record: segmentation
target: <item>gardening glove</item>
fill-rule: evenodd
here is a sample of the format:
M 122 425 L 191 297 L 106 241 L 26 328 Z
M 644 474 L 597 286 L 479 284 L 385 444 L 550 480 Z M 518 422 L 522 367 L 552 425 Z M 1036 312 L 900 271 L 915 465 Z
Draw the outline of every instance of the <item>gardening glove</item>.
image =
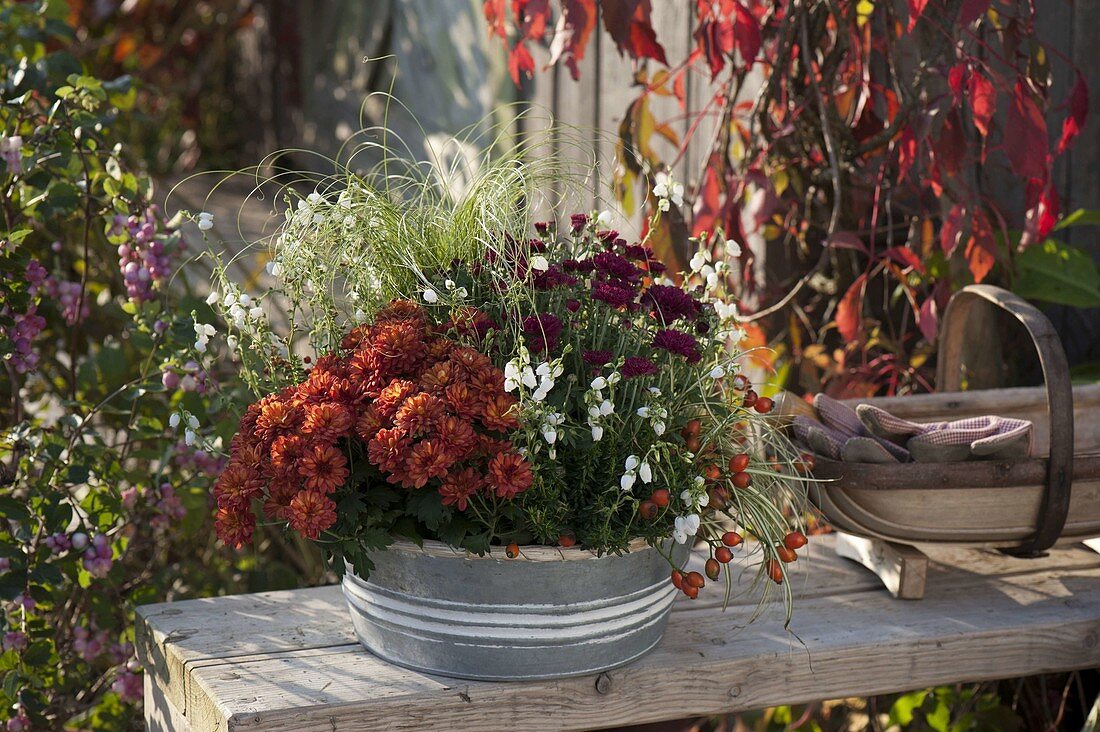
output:
M 869 432 L 891 440 L 904 441 L 914 460 L 922 462 L 951 462 L 983 458 L 1006 458 L 1029 454 L 1033 429 L 1032 423 L 1025 420 L 992 416 L 975 417 L 946 422 L 917 423 L 902 419 L 877 407 L 865 404 L 857 406 L 856 413 Z
M 818 394 L 813 401 L 821 422 L 801 415 L 792 421 L 792 429 L 796 438 L 816 453 L 834 460 L 853 462 L 892 463 L 909 461 L 908 453 L 899 446 L 890 444 L 869 434 L 854 411 L 849 407 L 823 394 Z

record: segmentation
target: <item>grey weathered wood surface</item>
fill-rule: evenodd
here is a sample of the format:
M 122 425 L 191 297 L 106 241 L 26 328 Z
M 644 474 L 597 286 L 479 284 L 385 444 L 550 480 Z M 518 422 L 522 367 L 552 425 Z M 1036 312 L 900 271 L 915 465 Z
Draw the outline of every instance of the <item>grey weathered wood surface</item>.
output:
M 498 683 L 461 681 L 406 671 L 375 659 L 355 643 L 340 589 L 328 587 L 152 605 L 138 609 L 138 651 L 147 671 L 147 718 L 152 729 L 253 730 L 587 729 L 847 696 L 884 693 L 955 681 L 988 679 L 1100 666 L 1100 556 L 1080 546 L 1054 550 L 1047 557 L 1026 561 L 984 551 L 923 547 L 931 559 L 924 601 L 908 604 L 893 599 L 867 570 L 834 555 L 831 538 L 814 539 L 810 555 L 792 566 L 796 606 L 790 632 L 784 630 L 779 607 L 748 625 L 753 606 L 738 599 L 723 613 L 720 590 L 705 589 L 699 600 L 677 603 L 666 637 L 653 653 L 626 667 L 609 672 L 597 691 L 595 677 L 540 682 Z

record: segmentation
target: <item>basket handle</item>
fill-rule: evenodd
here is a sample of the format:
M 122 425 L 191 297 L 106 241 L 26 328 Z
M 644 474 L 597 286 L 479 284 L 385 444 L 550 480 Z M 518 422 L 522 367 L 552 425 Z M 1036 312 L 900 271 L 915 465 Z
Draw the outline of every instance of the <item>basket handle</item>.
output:
M 1055 544 L 1063 529 L 1068 515 L 1071 490 L 1074 447 L 1074 420 L 1072 388 L 1067 360 L 1059 338 L 1049 319 L 1038 309 L 1015 294 L 998 287 L 978 284 L 965 287 L 953 296 L 942 319 L 937 372 L 937 388 L 943 391 L 959 391 L 962 386 L 962 355 L 966 321 L 974 306 L 984 301 L 1010 313 L 1026 328 L 1036 347 L 1045 383 L 1050 426 L 1050 440 L 1045 492 L 1042 499 L 1035 533 L 1021 546 L 1003 551 L 1014 556 L 1036 557 Z

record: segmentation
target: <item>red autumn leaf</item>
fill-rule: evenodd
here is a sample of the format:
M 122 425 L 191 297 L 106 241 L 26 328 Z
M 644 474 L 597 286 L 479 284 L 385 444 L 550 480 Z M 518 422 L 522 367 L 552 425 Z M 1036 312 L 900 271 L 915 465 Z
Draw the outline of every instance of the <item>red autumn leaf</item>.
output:
M 521 82 L 521 77 L 531 79 L 535 66 L 534 61 L 524 42 L 520 42 L 512 50 L 509 55 L 508 64 L 509 71 L 514 82 L 518 86 Z
M 553 65 L 563 60 L 575 82 L 579 78 L 579 63 L 583 58 L 591 34 L 595 26 L 597 14 L 595 0 L 562 0 L 562 11 L 551 43 L 549 65 Z
M 657 40 L 651 21 L 651 0 L 603 0 L 600 4 L 605 28 L 615 42 L 620 53 L 625 52 L 635 59 L 651 58 L 667 66 L 668 64 L 664 49 Z
M 734 7 L 736 18 L 736 22 L 733 28 L 733 32 L 737 47 L 745 64 L 752 65 L 760 50 L 762 43 L 761 30 L 759 24 L 750 12 L 741 2 L 737 2 Z
M 990 6 L 991 0 L 964 0 L 959 15 L 959 22 L 963 25 L 968 25 L 984 15 Z
M 965 63 L 958 63 L 951 68 L 948 74 L 948 80 L 949 86 L 957 102 L 961 102 L 964 85 L 966 79 L 968 68 Z
M 921 305 L 916 316 L 918 327 L 927 341 L 935 343 L 938 333 L 938 321 L 939 317 L 938 308 L 934 297 L 929 296 Z
M 827 245 L 839 249 L 852 249 L 866 254 L 870 253 L 861 238 L 853 232 L 847 231 L 840 231 L 834 233 L 828 237 Z
M 862 312 L 863 292 L 866 282 L 867 276 L 865 272 L 854 281 L 838 304 L 836 311 L 836 324 L 841 337 L 848 341 L 858 341 L 862 330 Z
M 1018 81 L 1015 87 L 1012 103 L 1007 111 L 1006 120 L 1004 151 L 1014 172 L 1026 179 L 1046 180 L 1049 166 L 1049 153 L 1046 123 L 1043 114 L 1031 94 L 1022 82 Z
M 692 236 L 701 236 L 703 232 L 713 232 L 719 222 L 719 217 L 722 213 L 721 207 L 723 198 L 725 193 L 719 172 L 722 168 L 716 153 L 704 171 L 703 176 L 695 202 L 693 212 Z
M 965 257 L 976 284 L 982 282 L 992 269 L 996 261 L 996 244 L 990 224 L 984 212 L 979 209 L 974 214 L 971 224 L 971 235 L 965 251 Z
M 1060 212 L 1060 200 L 1052 181 L 1049 181 L 1040 188 L 1036 181 L 1030 181 L 1025 191 L 1026 205 L 1029 207 L 1025 217 L 1025 225 L 1019 244 L 1020 252 L 1035 243 L 1046 239 L 1057 223 Z
M 498 36 L 503 39 L 507 37 L 506 16 L 506 0 L 485 0 L 483 4 L 483 12 L 487 21 L 490 38 L 494 35 Z
M 694 36 L 706 59 L 714 80 L 725 66 L 726 56 L 733 51 L 735 42 L 734 37 L 733 26 L 725 19 L 703 21 L 696 30 Z
M 940 235 L 940 245 L 945 254 L 949 257 L 953 253 L 959 242 L 963 221 L 965 214 L 965 210 L 962 204 L 955 204 L 942 224 Z
M 1057 223 L 1060 212 L 1060 201 L 1055 187 L 1049 183 L 1037 207 L 1037 236 L 1041 240 L 1047 237 Z
M 957 109 L 952 109 L 945 115 L 939 138 L 934 141 L 932 147 L 935 154 L 936 165 L 949 175 L 957 174 L 962 167 L 967 153 L 967 142 L 963 133 L 961 120 Z
M 928 4 L 928 0 L 908 0 L 909 18 L 908 32 L 912 32 Z
M 982 135 L 988 135 L 990 123 L 994 114 L 996 105 L 996 92 L 991 82 L 976 69 L 971 73 L 969 85 L 969 100 L 971 105 L 974 125 Z
M 1089 109 L 1089 94 L 1086 80 L 1079 69 L 1075 69 L 1075 83 L 1071 89 L 1067 100 L 1068 112 L 1067 116 L 1063 123 L 1062 131 L 1055 154 L 1059 155 L 1067 149 L 1069 145 L 1081 131 L 1087 118 Z
M 881 255 L 891 260 L 903 267 L 909 267 L 921 273 L 925 272 L 924 265 L 916 253 L 904 246 L 898 246 L 890 247 Z
M 513 17 L 523 38 L 534 40 L 541 40 L 545 33 L 546 26 L 550 17 L 550 11 L 549 0 L 512 0 Z
M 906 126 L 899 137 L 897 142 L 898 158 L 898 177 L 899 181 L 905 179 L 917 158 L 918 152 L 918 146 L 917 141 L 910 126 Z

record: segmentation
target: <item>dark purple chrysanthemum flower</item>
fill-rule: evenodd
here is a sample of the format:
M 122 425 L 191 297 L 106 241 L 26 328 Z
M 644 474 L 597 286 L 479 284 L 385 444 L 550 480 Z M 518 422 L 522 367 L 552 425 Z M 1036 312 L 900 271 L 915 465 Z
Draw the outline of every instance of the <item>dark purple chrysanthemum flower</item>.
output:
M 571 313 L 576 313 L 580 309 L 581 305 L 580 301 L 576 299 L 570 299 L 565 302 L 566 307 Z
M 529 248 L 532 252 L 545 252 L 547 249 L 547 244 L 540 239 L 533 239 L 535 238 L 529 240 L 528 244 Z
M 561 320 L 551 313 L 545 313 L 537 316 L 530 316 L 524 319 L 522 325 L 524 333 L 527 337 L 532 349 L 537 352 L 554 350 L 557 345 L 557 338 L 563 328 Z
M 591 295 L 593 299 L 602 301 L 616 308 L 624 307 L 633 304 L 635 294 L 634 290 L 607 283 L 597 282 L 592 285 Z
M 588 215 L 583 213 L 577 213 L 570 216 L 572 232 L 576 234 L 580 233 L 586 226 L 589 220 Z
M 645 292 L 644 299 L 651 307 L 653 313 L 665 323 L 671 323 L 679 318 L 692 319 L 696 317 L 697 312 L 695 300 L 679 288 L 665 285 L 654 285 Z
M 593 264 L 598 271 L 612 277 L 633 282 L 640 278 L 641 272 L 635 265 L 625 258 L 611 252 L 600 252 L 592 257 Z
M 620 371 L 623 377 L 627 379 L 654 374 L 658 372 L 658 367 L 651 361 L 643 357 L 627 357 Z
M 684 357 L 691 363 L 697 362 L 702 358 L 698 350 L 698 343 L 694 336 L 684 332 L 671 329 L 661 329 L 656 335 L 653 342 L 653 347 L 662 349 Z
M 547 236 L 550 231 L 551 231 L 553 226 L 552 222 L 546 221 L 537 222 L 533 225 L 537 233 L 541 236 Z
M 611 361 L 613 355 L 610 351 L 604 350 L 597 350 L 593 351 L 584 351 L 582 355 L 583 360 L 588 364 L 592 366 L 601 366 L 605 365 Z
M 603 242 L 605 246 L 609 248 L 613 246 L 615 241 L 619 238 L 619 232 L 615 230 L 603 230 L 597 232 L 597 238 Z
M 538 272 L 533 279 L 533 283 L 537 290 L 548 290 L 563 286 L 571 286 L 577 284 L 577 278 L 562 271 L 560 267 L 555 264 L 548 269 L 542 272 Z
M 567 259 L 562 261 L 561 265 L 565 271 L 583 273 L 588 273 L 593 271 L 594 265 L 591 260 L 585 260 Z

